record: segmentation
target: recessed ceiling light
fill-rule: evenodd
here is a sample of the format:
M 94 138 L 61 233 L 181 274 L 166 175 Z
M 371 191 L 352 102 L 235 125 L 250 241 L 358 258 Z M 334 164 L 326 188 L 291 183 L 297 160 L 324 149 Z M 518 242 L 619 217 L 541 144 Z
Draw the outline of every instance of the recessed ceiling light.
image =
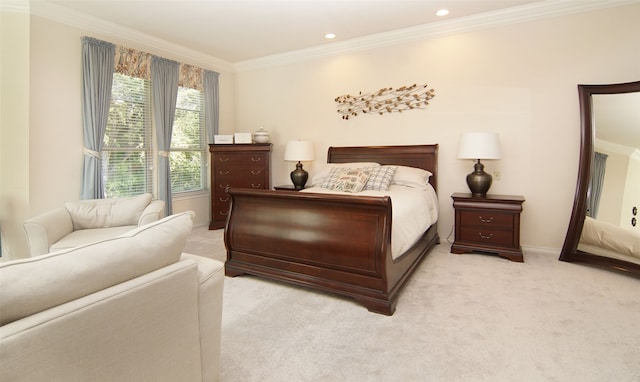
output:
M 445 16 L 449 14 L 449 10 L 445 9 L 441 9 L 436 12 L 437 17 L 438 16 Z
M 325 33 L 325 38 L 330 39 L 332 39 L 336 37 L 336 35 L 332 33 L 327 33 L 326 35 Z

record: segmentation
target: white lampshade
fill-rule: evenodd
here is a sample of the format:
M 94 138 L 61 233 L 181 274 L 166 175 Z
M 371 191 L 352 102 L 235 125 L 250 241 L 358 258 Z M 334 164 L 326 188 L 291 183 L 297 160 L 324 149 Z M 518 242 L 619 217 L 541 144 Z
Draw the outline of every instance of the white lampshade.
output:
M 314 151 L 313 144 L 309 141 L 288 141 L 286 145 L 285 153 L 284 158 L 285 161 L 312 161 L 314 158 Z
M 498 133 L 488 132 L 474 132 L 472 133 L 464 133 L 460 138 L 457 157 L 460 159 L 500 159 L 501 155 Z

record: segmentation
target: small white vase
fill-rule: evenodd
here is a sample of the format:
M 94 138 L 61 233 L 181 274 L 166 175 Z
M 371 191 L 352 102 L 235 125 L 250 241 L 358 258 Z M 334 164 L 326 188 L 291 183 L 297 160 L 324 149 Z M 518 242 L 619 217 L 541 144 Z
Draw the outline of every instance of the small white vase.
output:
M 270 135 L 268 131 L 264 130 L 264 128 L 260 127 L 253 135 L 254 142 L 257 143 L 269 143 L 270 141 Z

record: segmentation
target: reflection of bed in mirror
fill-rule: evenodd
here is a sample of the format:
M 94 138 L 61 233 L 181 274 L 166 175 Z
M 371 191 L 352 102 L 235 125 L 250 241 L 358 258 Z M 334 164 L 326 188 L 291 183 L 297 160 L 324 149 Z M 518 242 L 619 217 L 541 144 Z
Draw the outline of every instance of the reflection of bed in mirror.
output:
M 582 127 L 580 163 L 574 205 L 567 235 L 560 258 L 564 261 L 579 262 L 620 270 L 640 275 L 640 225 L 634 224 L 640 216 L 633 215 L 640 205 L 640 82 L 606 85 L 578 85 Z
M 584 252 L 600 256 L 610 257 L 615 259 L 632 262 L 640 264 L 640 231 L 636 231 L 610 223 L 592 218 L 587 216 L 585 220 L 577 250 Z

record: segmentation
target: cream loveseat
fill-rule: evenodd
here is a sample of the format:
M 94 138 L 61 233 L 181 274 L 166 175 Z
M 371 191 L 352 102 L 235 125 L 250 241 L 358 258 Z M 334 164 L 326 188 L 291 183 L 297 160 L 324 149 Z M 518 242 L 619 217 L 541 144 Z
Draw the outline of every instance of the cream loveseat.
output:
M 25 221 L 24 226 L 31 257 L 55 251 L 114 237 L 138 227 L 160 219 L 164 214 L 165 201 L 159 200 L 152 200 L 152 195 L 148 193 L 133 197 L 85 200 L 65 203 L 64 207 L 60 207 Z
M 220 373 L 220 354 L 222 299 L 224 276 L 223 263 L 211 259 L 181 253 L 192 227 L 192 212 L 173 215 L 136 229 L 118 237 L 74 248 L 35 257 L 0 263 L 0 382 L 27 381 L 155 381 L 218 381 Z

